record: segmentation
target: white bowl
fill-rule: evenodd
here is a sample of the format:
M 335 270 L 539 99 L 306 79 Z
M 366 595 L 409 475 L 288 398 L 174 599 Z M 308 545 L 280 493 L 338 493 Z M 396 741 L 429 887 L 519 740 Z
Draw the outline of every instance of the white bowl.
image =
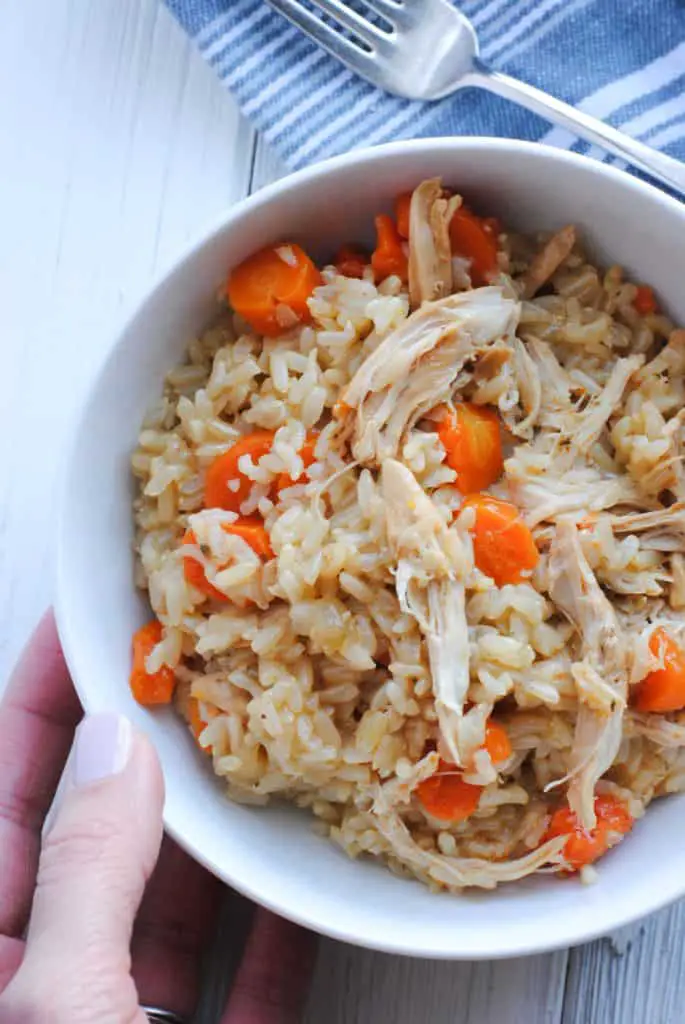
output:
M 574 221 L 600 264 L 620 263 L 639 279 L 649 281 L 675 320 L 685 323 L 685 208 L 653 188 L 618 171 L 570 154 L 514 140 L 463 139 L 405 142 L 348 155 L 291 176 L 238 205 L 155 286 L 111 347 L 84 403 L 67 468 L 58 541 L 58 622 L 70 669 L 87 711 L 122 711 L 151 737 L 161 758 L 167 785 L 165 820 L 169 832 L 198 860 L 241 892 L 290 919 L 337 938 L 390 952 L 442 958 L 494 958 L 531 953 L 582 942 L 643 916 L 685 893 L 685 795 L 656 802 L 627 839 L 599 865 L 599 880 L 593 887 L 547 875 L 472 896 L 435 895 L 417 882 L 399 879 L 377 862 L 349 859 L 332 842 L 313 833 L 309 817 L 289 806 L 255 810 L 231 803 L 173 711 L 147 712 L 132 700 L 127 686 L 132 632 L 150 613 L 133 588 L 130 456 L 144 411 L 158 397 L 165 373 L 181 358 L 187 340 L 212 311 L 214 297 L 229 268 L 261 246 L 278 239 L 295 239 L 320 258 L 330 257 L 338 243 L 367 238 L 374 214 L 390 205 L 392 197 L 426 177 L 440 175 L 481 209 L 521 228 L 549 229 Z M 659 863 L 659 871 L 646 871 L 643 865 Z

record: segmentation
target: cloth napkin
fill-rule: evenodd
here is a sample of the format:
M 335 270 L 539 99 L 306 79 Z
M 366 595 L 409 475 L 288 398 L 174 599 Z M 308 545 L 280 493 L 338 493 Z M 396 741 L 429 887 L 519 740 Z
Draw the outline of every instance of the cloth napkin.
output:
M 245 115 L 293 169 L 354 148 L 407 137 L 479 134 L 536 140 L 606 159 L 605 154 L 511 103 L 475 89 L 462 90 L 434 104 L 395 98 L 362 81 L 326 54 L 259 0 L 164 0 L 236 99 Z M 472 20 L 480 39 L 482 59 L 491 66 L 540 87 L 659 149 L 685 160 L 685 0 L 460 0 L 459 7 Z

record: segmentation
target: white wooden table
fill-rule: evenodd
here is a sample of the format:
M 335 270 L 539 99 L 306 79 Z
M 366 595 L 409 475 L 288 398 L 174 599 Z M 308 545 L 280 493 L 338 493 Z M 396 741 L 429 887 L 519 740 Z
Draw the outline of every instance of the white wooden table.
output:
M 150 280 L 205 224 L 279 171 L 166 11 L 151 0 L 6 0 L 0 6 L 0 462 L 0 682 L 4 680 L 33 623 L 50 600 L 55 483 L 71 408 L 112 328 Z M 430 963 L 365 952 L 330 941 L 322 941 L 306 1024 L 669 1024 L 685 1020 L 685 909 L 681 904 L 615 936 L 578 949 L 526 959 L 495 963 Z M 210 1024 L 239 951 L 246 913 L 238 900 L 230 903 L 208 981 L 202 1024 Z

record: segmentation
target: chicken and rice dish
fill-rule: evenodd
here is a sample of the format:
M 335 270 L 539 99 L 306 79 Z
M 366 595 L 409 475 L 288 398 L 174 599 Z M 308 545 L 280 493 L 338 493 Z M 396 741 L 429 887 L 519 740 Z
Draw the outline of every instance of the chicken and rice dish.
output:
M 163 396 L 145 419 L 134 456 L 137 583 L 147 592 L 155 617 L 134 635 L 131 686 L 141 704 L 174 704 L 232 799 L 254 805 L 283 797 L 312 812 L 318 827 L 349 854 L 379 857 L 393 870 L 442 889 L 487 888 L 543 871 L 592 879 L 595 862 L 628 834 L 653 798 L 685 789 L 685 335 L 659 311 L 652 288 L 588 263 L 573 225 L 547 236 L 521 236 L 472 210 L 436 178 L 397 198 L 394 216 L 378 215 L 373 252 L 346 245 L 330 265 L 318 268 L 294 241 L 280 240 L 231 270 L 211 326 L 189 344 L 186 363 L 168 373 Z

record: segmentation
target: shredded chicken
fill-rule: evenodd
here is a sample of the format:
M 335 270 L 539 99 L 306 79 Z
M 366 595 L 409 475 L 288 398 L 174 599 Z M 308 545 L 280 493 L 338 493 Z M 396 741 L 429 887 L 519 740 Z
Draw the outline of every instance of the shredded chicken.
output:
M 598 396 L 593 399 L 586 410 L 577 419 L 571 439 L 571 450 L 581 453 L 587 452 L 599 437 L 603 429 L 621 401 L 627 385 L 631 378 L 640 368 L 644 362 L 644 355 L 635 355 L 617 360 L 606 384 Z
M 559 267 L 570 254 L 576 242 L 576 235 L 575 226 L 568 225 L 556 232 L 552 237 L 534 257 L 523 279 L 523 297 L 527 299 L 532 298 L 539 290 L 554 274 Z
M 685 608 L 685 554 L 676 551 L 671 557 L 670 565 L 672 580 L 669 595 L 669 602 L 672 608 L 678 610 Z
M 605 708 L 591 707 L 581 700 L 576 723 L 569 775 L 568 802 L 583 827 L 590 829 L 596 825 L 594 799 L 596 783 L 613 763 L 621 741 L 623 712 L 627 701 L 630 653 L 612 606 L 602 591 L 582 551 L 575 524 L 562 520 L 557 526 L 549 560 L 550 595 L 557 606 L 567 617 L 579 634 L 582 658 L 573 667 L 576 682 L 595 682 L 599 691 L 607 693 L 608 700 Z
M 518 304 L 505 296 L 499 287 L 487 287 L 459 294 L 431 303 L 426 303 L 386 338 L 362 364 L 341 396 L 339 417 L 345 434 L 351 435 L 353 456 L 364 464 L 381 464 L 384 459 L 396 457 L 406 434 L 421 416 L 438 404 L 449 399 L 456 380 L 468 361 L 475 361 L 495 343 L 511 339 L 518 323 Z
M 385 505 L 389 543 L 397 560 L 396 589 L 401 609 L 415 618 L 426 638 L 437 713 L 443 739 L 455 764 L 461 764 L 463 754 L 460 749 L 459 728 L 469 683 L 469 643 L 466 619 L 464 579 L 471 567 L 471 553 L 457 531 L 448 529 L 436 507 L 408 468 L 395 460 L 389 459 L 382 464 L 381 489 Z
M 654 358 L 646 364 L 637 376 L 638 382 L 642 383 L 648 381 L 650 377 L 681 375 L 685 373 L 685 329 L 679 329 L 671 332 L 668 342 Z
M 666 552 L 685 552 L 685 503 L 679 502 L 667 508 L 634 514 L 612 515 L 610 521 L 614 533 L 625 534 L 639 534 L 642 548 Z
M 536 364 L 519 338 L 515 337 L 513 341 L 514 354 L 513 363 L 513 370 L 520 403 L 525 417 L 516 422 L 514 418 L 504 413 L 503 418 L 514 435 L 523 438 L 530 438 L 539 416 L 542 402 L 542 388 L 539 370 Z
M 569 414 L 573 415 L 571 396 L 572 383 L 567 373 L 559 363 L 550 345 L 546 342 L 534 337 L 528 337 L 526 346 L 528 354 L 535 364 L 540 384 L 541 394 L 538 418 L 540 427 L 563 429 Z
M 527 524 L 532 527 L 545 521 L 552 521 L 561 516 L 575 513 L 608 509 L 618 505 L 640 508 L 653 507 L 630 479 L 625 476 L 604 474 L 594 467 L 582 465 L 572 469 L 555 473 L 551 459 L 548 473 L 537 477 L 521 471 L 514 460 L 508 460 L 505 469 L 512 499 L 522 509 Z
M 413 192 L 410 209 L 409 255 L 409 295 L 412 308 L 418 308 L 423 302 L 436 300 L 453 293 L 453 274 L 449 227 L 451 217 L 461 201 L 460 197 L 448 198 L 444 196 L 440 178 L 423 181 Z
M 480 382 L 491 379 L 496 376 L 503 366 L 511 360 L 512 356 L 512 351 L 508 344 L 503 343 L 493 345 L 480 357 L 476 366 L 473 371 L 473 378 L 476 382 Z
M 425 850 L 415 842 L 400 816 L 390 805 L 382 790 L 378 792 L 372 811 L 376 826 L 400 861 L 409 864 L 427 874 L 434 880 L 454 889 L 469 887 L 492 889 L 498 884 L 516 880 L 531 874 L 547 865 L 559 865 L 563 863 L 562 851 L 567 840 L 565 836 L 557 837 L 542 844 L 530 853 L 512 860 L 497 862 L 476 858 L 453 857 Z
M 676 748 L 685 746 L 685 723 L 681 722 L 670 721 L 659 715 L 631 712 L 629 724 L 633 726 L 636 732 L 659 746 L 667 748 Z

